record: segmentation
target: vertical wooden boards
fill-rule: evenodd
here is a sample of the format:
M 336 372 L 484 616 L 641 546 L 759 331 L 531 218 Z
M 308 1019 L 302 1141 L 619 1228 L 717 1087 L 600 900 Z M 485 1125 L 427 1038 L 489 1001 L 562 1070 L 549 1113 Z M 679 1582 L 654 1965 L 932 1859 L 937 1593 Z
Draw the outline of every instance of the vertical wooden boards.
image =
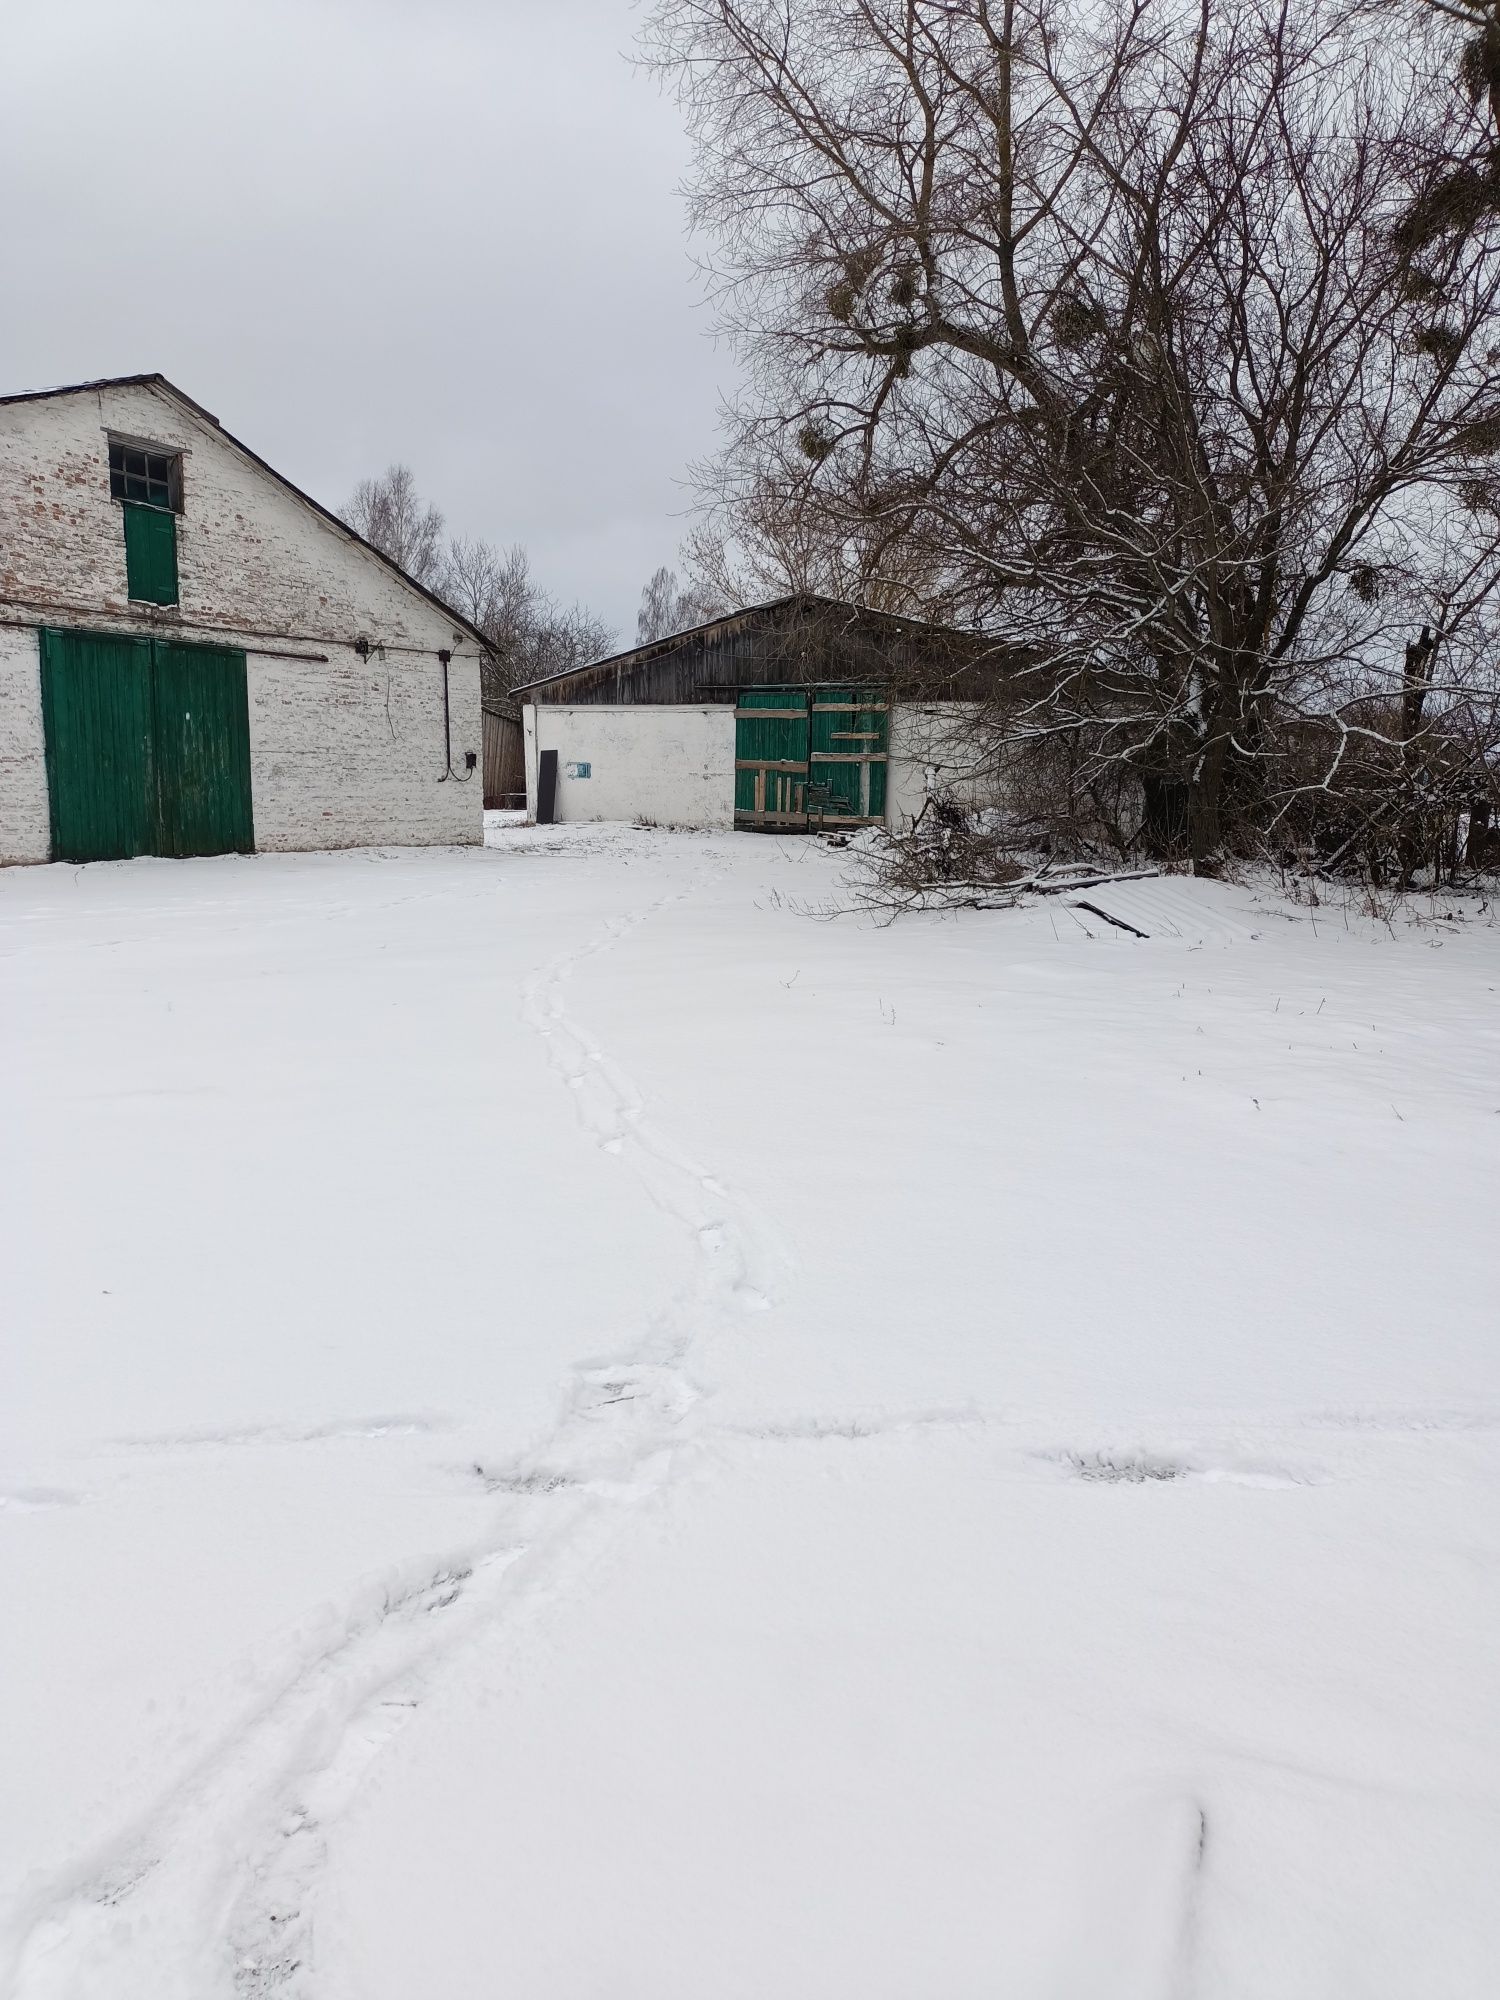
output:
M 138 854 L 191 855 L 254 850 L 246 663 L 244 652 L 153 638 L 45 629 L 40 633 L 43 712 L 54 860 L 125 859 Z
M 796 687 L 766 687 L 741 689 L 736 710 L 735 826 L 760 830 L 805 831 L 808 825 L 808 763 L 809 741 L 808 690 Z
M 154 658 L 154 714 L 158 809 L 158 854 L 182 857 L 254 850 L 246 660 L 241 652 L 158 639 Z
M 482 718 L 483 777 L 484 809 L 503 809 L 525 804 L 526 783 L 523 727 L 519 719 L 485 708 Z
M 152 647 L 150 639 L 42 629 L 40 633 L 41 687 L 53 859 L 73 861 L 124 858 L 155 851 L 157 818 L 152 713 Z
M 833 686 L 744 688 L 736 709 L 736 827 L 797 832 L 824 825 L 883 823 L 886 803 L 889 708 L 884 691 Z
M 885 816 L 889 711 L 885 695 L 877 690 L 821 686 L 813 691 L 811 710 L 811 776 L 814 786 L 827 796 L 822 815 L 826 823 L 883 822 Z

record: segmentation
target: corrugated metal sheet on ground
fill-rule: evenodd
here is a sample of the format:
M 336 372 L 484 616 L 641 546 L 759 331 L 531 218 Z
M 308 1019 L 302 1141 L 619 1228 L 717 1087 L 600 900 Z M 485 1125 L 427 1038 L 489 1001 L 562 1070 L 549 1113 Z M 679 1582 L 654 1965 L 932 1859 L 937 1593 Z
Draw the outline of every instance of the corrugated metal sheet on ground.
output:
M 1138 942 L 1119 924 L 1127 924 L 1150 939 L 1169 939 L 1188 943 L 1223 944 L 1248 941 L 1274 921 L 1270 913 L 1257 908 L 1251 891 L 1229 883 L 1171 875 L 1125 883 L 1096 885 L 1059 899 L 1071 909 L 1074 919 L 1092 934 L 1105 934 L 1125 943 Z M 1090 902 L 1116 923 L 1078 906 Z

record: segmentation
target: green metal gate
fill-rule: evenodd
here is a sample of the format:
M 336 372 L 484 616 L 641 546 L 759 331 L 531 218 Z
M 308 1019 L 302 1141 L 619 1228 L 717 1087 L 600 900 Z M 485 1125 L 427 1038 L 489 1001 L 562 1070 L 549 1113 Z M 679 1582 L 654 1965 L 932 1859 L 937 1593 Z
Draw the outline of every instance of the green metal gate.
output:
M 812 827 L 882 823 L 885 817 L 889 708 L 883 691 L 831 686 L 813 687 L 763 687 L 742 689 L 736 709 L 735 826 L 743 829 L 805 831 Z
M 53 859 L 80 861 L 126 858 L 145 853 L 179 856 L 253 850 L 246 659 L 242 652 L 163 639 L 43 629 L 40 634 L 42 699 Z

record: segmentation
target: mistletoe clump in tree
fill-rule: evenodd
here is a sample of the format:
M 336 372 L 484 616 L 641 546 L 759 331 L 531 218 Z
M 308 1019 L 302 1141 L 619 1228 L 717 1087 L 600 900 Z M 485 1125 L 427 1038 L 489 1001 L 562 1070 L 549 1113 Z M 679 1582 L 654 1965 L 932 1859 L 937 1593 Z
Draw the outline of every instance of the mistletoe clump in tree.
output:
M 1185 849 L 1197 865 L 1267 843 L 1411 848 L 1410 809 L 1432 803 L 1423 774 L 1440 771 L 1448 803 L 1485 787 L 1498 731 L 1492 621 L 1500 548 L 1500 213 L 1474 212 L 1463 230 L 1427 233 L 1415 262 L 1411 225 L 1472 105 L 1435 35 L 1392 36 L 1359 7 L 1326 0 L 1143 0 L 1103 9 L 1068 0 L 659 0 L 646 31 L 647 57 L 675 79 L 695 138 L 692 220 L 715 249 L 717 296 L 748 380 L 710 484 L 726 535 L 815 546 L 874 597 L 894 580 L 904 606 L 1007 636 L 1028 662 L 1008 731 L 1063 788 L 1059 814 Z

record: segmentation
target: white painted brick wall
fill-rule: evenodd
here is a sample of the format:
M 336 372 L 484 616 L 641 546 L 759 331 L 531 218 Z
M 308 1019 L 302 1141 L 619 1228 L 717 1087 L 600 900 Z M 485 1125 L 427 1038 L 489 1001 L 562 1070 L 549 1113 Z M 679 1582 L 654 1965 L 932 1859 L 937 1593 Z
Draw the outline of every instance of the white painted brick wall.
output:
M 465 781 L 464 752 L 482 750 L 478 651 L 442 611 L 290 493 L 174 398 L 146 384 L 0 407 L 0 657 L 0 861 L 46 859 L 48 827 L 35 626 L 42 624 L 122 631 L 168 631 L 181 638 L 243 647 L 248 654 L 253 800 L 257 846 L 269 849 L 481 841 L 482 778 Z M 132 605 L 127 599 L 122 514 L 109 492 L 107 434 L 111 431 L 184 453 L 184 512 L 178 523 L 181 604 L 173 608 Z M 444 777 L 441 649 L 448 650 L 453 779 Z M 272 657 L 276 652 L 328 655 L 326 663 Z M 362 636 L 373 648 L 366 662 L 353 649 Z
M 983 710 L 975 703 L 895 704 L 891 714 L 886 821 L 894 830 L 908 827 L 921 811 L 931 793 L 943 794 L 973 809 L 1001 803 L 996 781 L 998 742 L 982 728 Z
M 0 627 L 0 861 L 45 862 L 49 857 L 49 805 L 45 772 L 40 690 L 39 645 L 35 631 Z
M 441 667 L 435 656 L 364 661 L 344 647 L 324 666 L 250 655 L 248 669 L 253 804 L 257 847 L 265 850 L 471 842 L 482 838 L 482 772 L 465 772 L 463 751 L 480 749 L 480 684 L 477 658 L 455 656 L 449 667 L 454 777 L 444 778 Z
M 565 705 L 538 703 L 523 708 L 529 813 L 535 818 L 539 751 L 557 749 L 559 766 L 555 815 L 558 821 L 630 821 L 644 818 L 660 825 L 727 829 L 733 825 L 735 773 L 735 719 L 733 706 L 625 705 Z M 569 766 L 589 765 L 588 778 L 570 775 Z

